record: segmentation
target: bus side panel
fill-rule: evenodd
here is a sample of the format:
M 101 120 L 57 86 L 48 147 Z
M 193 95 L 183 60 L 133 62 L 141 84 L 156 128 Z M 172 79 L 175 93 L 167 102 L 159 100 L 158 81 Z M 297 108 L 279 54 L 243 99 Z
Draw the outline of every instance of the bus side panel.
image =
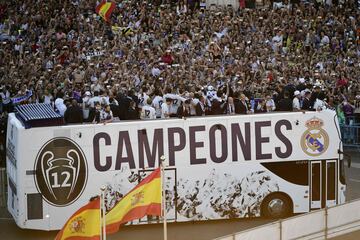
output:
M 19 154 L 21 152 L 19 151 L 21 138 L 19 137 L 21 129 L 21 125 L 17 120 L 13 114 L 10 114 L 8 120 L 8 126 L 6 146 L 7 175 L 8 191 L 7 207 L 9 212 L 13 217 L 19 225 L 19 216 L 20 212 L 19 205 L 19 179 L 20 175 L 18 170 L 20 157 Z
M 51 167 L 43 153 L 53 153 L 52 160 L 61 160 L 69 165 L 62 170 L 66 173 L 71 166 L 75 171 L 79 165 L 73 164 L 73 159 L 84 163 L 86 177 L 77 176 L 78 181 L 73 183 L 80 189 L 77 195 L 71 199 L 68 194 L 70 187 L 58 188 L 68 183 L 63 179 L 56 179 L 58 173 L 52 172 L 47 176 L 52 178 L 47 187 L 55 191 L 54 195 L 58 197 L 68 196 L 69 201 L 59 204 L 49 196 L 48 192 L 42 192 L 42 219 L 27 219 L 26 223 L 17 223 L 20 227 L 49 230 L 60 229 L 68 218 L 78 209 L 88 202 L 90 198 L 99 194 L 100 188 L 106 186 L 107 192 L 107 208 L 109 209 L 143 178 L 159 165 L 158 161 L 161 155 L 165 155 L 167 168 L 166 173 L 167 210 L 170 221 L 184 221 L 248 217 L 259 216 L 262 200 L 271 193 L 284 192 L 293 200 L 295 213 L 309 211 L 308 186 L 294 184 L 265 168 L 261 163 L 274 163 L 281 164 L 285 161 L 307 161 L 311 159 L 332 159 L 337 151 L 339 140 L 334 137 L 333 114 L 312 112 L 314 113 L 279 113 L 259 115 L 233 116 L 205 118 L 172 119 L 168 120 L 125 122 L 102 125 L 83 125 L 28 129 L 23 131 L 21 138 L 25 140 L 20 161 L 23 167 L 18 173 L 25 176 L 21 184 L 23 198 L 28 195 L 37 202 L 40 189 L 35 180 L 35 161 L 42 161 L 47 171 Z M 325 123 L 321 127 L 328 133 L 330 141 L 324 143 L 328 149 L 317 156 L 309 156 L 303 148 L 304 134 L 308 132 L 307 122 L 314 118 L 320 119 Z M 146 223 L 146 218 L 132 223 Z M 25 213 L 30 206 L 25 206 L 21 211 Z M 36 217 L 38 212 L 29 211 Z M 24 206 L 29 202 L 24 200 Z

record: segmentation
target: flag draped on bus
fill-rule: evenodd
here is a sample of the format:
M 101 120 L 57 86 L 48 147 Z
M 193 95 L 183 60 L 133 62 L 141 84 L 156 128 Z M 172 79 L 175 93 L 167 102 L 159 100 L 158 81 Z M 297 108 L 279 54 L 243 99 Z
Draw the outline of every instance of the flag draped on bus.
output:
M 161 173 L 160 168 L 155 170 L 126 195 L 106 214 L 106 233 L 113 233 L 117 232 L 121 224 L 137 219 L 139 219 L 147 215 L 156 216 L 161 216 L 161 203 L 162 199 L 161 182 Z
M 100 216 L 101 213 L 100 208 L 100 198 L 96 198 L 95 200 L 91 201 L 87 204 L 74 213 L 65 224 L 61 231 L 57 235 L 55 239 L 56 240 L 100 240 L 100 233 L 101 229 Z
M 102 0 L 100 4 L 96 6 L 96 13 L 100 15 L 104 20 L 108 22 L 112 13 L 116 6 L 114 2 L 107 2 L 106 0 Z

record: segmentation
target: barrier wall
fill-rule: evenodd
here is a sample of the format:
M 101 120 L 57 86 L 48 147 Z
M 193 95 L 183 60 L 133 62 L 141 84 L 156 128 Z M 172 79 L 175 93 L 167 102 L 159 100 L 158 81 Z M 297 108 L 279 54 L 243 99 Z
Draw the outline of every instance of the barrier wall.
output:
M 228 240 L 232 239 L 239 240 L 255 240 L 259 239 L 274 240 L 293 240 L 297 239 L 306 240 L 315 240 L 326 239 L 342 235 L 359 230 L 360 228 L 360 199 L 351 202 L 336 206 L 315 211 L 283 220 L 281 220 L 255 228 L 214 239 L 217 240 Z

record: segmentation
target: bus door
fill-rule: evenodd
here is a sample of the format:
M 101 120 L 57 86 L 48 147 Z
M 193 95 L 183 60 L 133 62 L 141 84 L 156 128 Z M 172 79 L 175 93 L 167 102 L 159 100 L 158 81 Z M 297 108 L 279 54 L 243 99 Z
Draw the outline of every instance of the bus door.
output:
M 333 206 L 336 204 L 337 174 L 337 167 L 336 160 L 324 160 L 320 161 L 311 161 L 310 168 L 310 175 L 309 173 L 310 179 L 310 205 L 311 209 L 316 209 Z

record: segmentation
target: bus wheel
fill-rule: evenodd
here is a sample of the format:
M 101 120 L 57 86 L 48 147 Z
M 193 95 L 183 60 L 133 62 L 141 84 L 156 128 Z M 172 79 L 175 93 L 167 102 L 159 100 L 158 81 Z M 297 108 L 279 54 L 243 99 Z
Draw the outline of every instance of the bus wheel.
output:
M 265 198 L 262 204 L 261 211 L 261 215 L 270 218 L 283 218 L 289 216 L 292 212 L 292 206 L 291 200 L 287 196 L 283 194 L 276 193 L 271 195 L 270 195 Z

